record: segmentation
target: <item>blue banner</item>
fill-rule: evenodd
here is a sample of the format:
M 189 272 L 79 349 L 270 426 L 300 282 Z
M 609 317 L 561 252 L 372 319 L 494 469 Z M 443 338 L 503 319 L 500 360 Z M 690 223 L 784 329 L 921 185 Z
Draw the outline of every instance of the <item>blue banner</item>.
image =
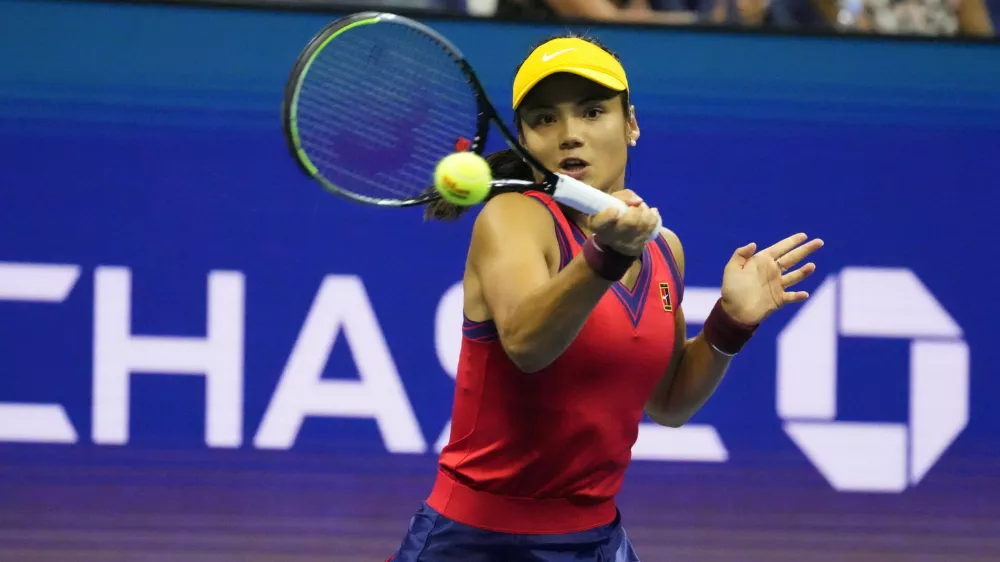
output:
M 155 551 L 172 560 L 324 557 L 340 561 L 380 560 L 391 554 L 432 483 L 437 450 L 448 429 L 461 324 L 461 277 L 473 216 L 454 223 L 425 223 L 419 210 L 377 210 L 336 199 L 302 176 L 287 154 L 278 115 L 286 75 L 304 43 L 337 15 L 78 2 L 2 1 L 0 19 L 0 250 L 0 559 L 105 560 Z M 1000 49 L 987 45 L 709 33 L 701 31 L 588 27 L 624 59 L 642 134 L 631 161 L 628 184 L 659 209 L 684 244 L 687 264 L 685 310 L 693 336 L 718 293 L 723 267 L 734 249 L 752 240 L 764 246 L 799 230 L 824 239 L 807 304 L 783 309 L 762 326 L 710 401 L 685 428 L 667 429 L 644 422 L 620 499 L 627 528 L 643 560 L 882 560 L 889 556 L 953 561 L 1000 555 L 1000 415 L 990 401 L 1000 393 L 995 299 L 990 284 L 1000 273 L 990 245 L 999 235 L 994 188 L 1000 171 Z M 423 20 L 461 47 L 499 108 L 508 106 L 513 72 L 532 44 L 565 28 L 461 20 Z

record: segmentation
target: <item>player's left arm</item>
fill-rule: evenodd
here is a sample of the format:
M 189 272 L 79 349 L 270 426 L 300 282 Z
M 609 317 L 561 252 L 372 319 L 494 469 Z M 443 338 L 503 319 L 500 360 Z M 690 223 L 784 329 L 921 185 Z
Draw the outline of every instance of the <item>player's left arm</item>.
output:
M 796 233 L 759 251 L 755 242 L 736 249 L 724 269 L 720 298 L 698 336 L 687 341 L 683 312 L 678 305 L 675 321 L 676 330 L 674 355 L 670 365 L 647 402 L 646 413 L 657 423 L 672 427 L 680 427 L 709 399 L 721 381 L 735 353 L 739 352 L 760 324 L 773 313 L 787 304 L 803 302 L 809 297 L 809 292 L 791 289 L 817 270 L 813 261 L 797 267 L 799 263 L 824 246 L 823 239 L 811 239 L 804 233 Z M 676 236 L 670 233 L 665 238 L 678 264 L 679 274 L 683 280 L 684 264 L 683 250 Z
M 679 427 L 689 420 L 711 396 L 721 381 L 733 357 L 720 353 L 705 341 L 702 334 L 688 340 L 682 304 L 675 309 L 675 334 L 672 358 L 667 370 L 658 382 L 646 404 L 646 414 L 657 424 L 672 427 Z M 683 248 L 678 237 L 672 231 L 665 231 L 664 237 L 673 255 L 681 278 L 677 282 L 683 282 L 685 263 Z

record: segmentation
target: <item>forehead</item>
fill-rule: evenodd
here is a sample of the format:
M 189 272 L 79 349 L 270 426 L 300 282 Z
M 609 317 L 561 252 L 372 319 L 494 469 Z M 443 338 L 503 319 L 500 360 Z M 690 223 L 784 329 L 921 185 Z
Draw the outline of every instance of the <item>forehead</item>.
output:
M 546 78 L 533 87 L 522 103 L 519 109 L 526 110 L 538 107 L 549 107 L 567 103 L 574 104 L 587 100 L 613 99 L 618 93 L 587 79 L 573 74 L 563 73 L 557 73 Z

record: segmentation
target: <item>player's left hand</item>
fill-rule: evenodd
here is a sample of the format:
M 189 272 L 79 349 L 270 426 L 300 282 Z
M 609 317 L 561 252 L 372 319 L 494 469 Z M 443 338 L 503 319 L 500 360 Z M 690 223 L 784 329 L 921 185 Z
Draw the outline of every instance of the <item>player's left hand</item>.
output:
M 735 320 L 746 325 L 757 325 L 785 304 L 805 301 L 809 295 L 804 291 L 785 291 L 813 273 L 817 267 L 811 261 L 797 269 L 792 269 L 802 260 L 822 247 L 824 243 L 821 239 L 808 240 L 807 234 L 800 233 L 789 237 L 757 253 L 755 243 L 751 243 L 736 250 L 724 270 L 721 292 L 723 309 Z

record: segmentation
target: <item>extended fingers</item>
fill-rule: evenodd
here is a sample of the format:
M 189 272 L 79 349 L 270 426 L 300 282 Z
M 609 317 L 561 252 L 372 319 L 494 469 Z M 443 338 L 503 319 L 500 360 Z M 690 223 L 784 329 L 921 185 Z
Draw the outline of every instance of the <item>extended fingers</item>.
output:
M 814 252 L 821 248 L 824 244 L 823 240 L 819 239 L 814 239 L 806 243 L 801 245 L 782 255 L 777 257 L 779 263 L 783 270 L 789 269 Z
M 809 296 L 808 292 L 802 291 L 798 291 L 796 292 L 787 292 L 783 293 L 783 300 L 784 304 L 794 303 L 799 302 L 806 300 Z
M 816 271 L 816 267 L 814 263 L 810 262 L 800 268 L 782 275 L 781 280 L 783 288 L 787 288 L 800 282 Z
M 783 256 L 804 242 L 809 237 L 804 233 L 798 233 L 782 240 L 763 250 L 763 252 L 773 259 L 777 259 Z M 783 261 L 782 265 L 788 266 Z

